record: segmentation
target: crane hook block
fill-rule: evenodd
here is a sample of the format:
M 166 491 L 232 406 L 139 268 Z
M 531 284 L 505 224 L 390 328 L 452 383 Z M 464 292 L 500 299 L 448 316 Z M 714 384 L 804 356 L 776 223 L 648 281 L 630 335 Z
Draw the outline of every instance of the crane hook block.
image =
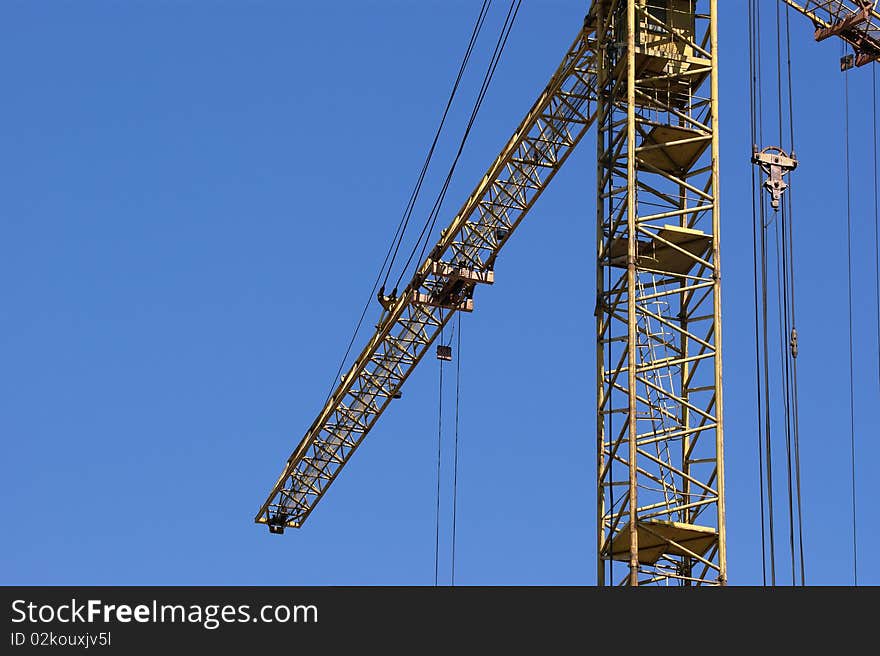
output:
M 441 344 L 437 346 L 436 353 L 437 359 L 443 361 L 452 361 L 452 349 L 450 345 L 443 345 Z
M 782 195 L 789 186 L 783 178 L 798 167 L 798 161 L 793 153 L 789 155 L 779 147 L 771 146 L 759 151 L 756 146 L 753 152 L 752 163 L 757 164 L 768 177 L 763 184 L 764 188 L 771 194 L 771 206 L 778 211 Z
M 283 534 L 289 518 L 287 514 L 283 512 L 279 512 L 269 516 L 267 524 L 271 534 Z

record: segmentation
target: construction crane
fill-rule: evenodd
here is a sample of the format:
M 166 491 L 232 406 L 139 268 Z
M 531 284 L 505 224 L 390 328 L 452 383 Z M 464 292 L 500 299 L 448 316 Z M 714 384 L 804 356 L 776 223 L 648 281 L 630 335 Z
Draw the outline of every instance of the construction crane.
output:
M 834 37 L 840 38 L 852 47 L 853 52 L 842 60 L 842 70 L 856 66 L 860 67 L 880 59 L 880 15 L 876 10 L 877 0 L 814 0 L 801 3 L 793 0 L 780 0 L 785 4 L 801 13 L 811 20 L 816 28 L 815 37 L 818 42 Z
M 494 268 L 499 254 L 579 142 L 594 125 L 597 133 L 596 324 L 597 581 L 599 585 L 727 584 L 723 418 L 719 182 L 718 14 L 716 0 L 594 0 L 578 34 L 542 93 L 401 293 L 379 299 L 384 309 L 373 336 L 345 374 L 291 456 L 254 519 L 276 534 L 302 525 L 452 317 L 475 309 L 475 289 L 495 283 Z M 851 46 L 854 53 L 841 66 L 860 66 L 880 59 L 880 17 L 868 0 L 781 2 L 812 20 L 817 41 L 837 36 Z M 754 154 L 767 173 L 770 193 L 783 194 L 784 161 L 770 148 Z M 613 561 L 624 564 L 622 577 L 612 579 Z

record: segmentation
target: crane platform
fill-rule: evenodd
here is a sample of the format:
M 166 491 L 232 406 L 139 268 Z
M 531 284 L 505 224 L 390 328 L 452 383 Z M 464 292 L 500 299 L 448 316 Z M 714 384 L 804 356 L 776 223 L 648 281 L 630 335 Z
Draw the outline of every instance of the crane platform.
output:
M 700 159 L 711 143 L 712 138 L 710 134 L 686 127 L 671 125 L 654 125 L 647 133 L 637 150 L 638 166 L 642 169 L 655 169 L 668 173 L 674 173 L 690 171 Z
M 637 240 L 638 266 L 655 271 L 678 274 L 687 274 L 698 262 L 698 258 L 703 259 L 711 249 L 712 237 L 699 230 L 667 225 L 665 225 L 651 240 Z M 627 242 L 621 239 L 615 242 L 610 251 L 611 265 L 626 268 Z
M 718 533 L 714 528 L 684 523 L 656 520 L 641 520 L 637 522 L 638 559 L 641 564 L 654 565 L 665 555 L 692 557 L 697 556 L 702 557 L 717 543 Z M 611 544 L 610 555 L 611 559 L 619 561 L 628 561 L 630 557 L 630 529 L 628 523 L 616 535 Z

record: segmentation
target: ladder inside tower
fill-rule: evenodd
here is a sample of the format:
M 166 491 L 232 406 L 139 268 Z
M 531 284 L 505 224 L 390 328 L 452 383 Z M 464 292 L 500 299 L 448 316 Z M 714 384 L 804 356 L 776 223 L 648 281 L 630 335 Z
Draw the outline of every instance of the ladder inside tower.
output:
M 663 557 L 701 558 L 717 543 L 717 530 L 687 522 L 692 500 L 686 492 L 668 440 L 661 438 L 681 434 L 683 429 L 679 406 L 682 356 L 676 341 L 676 332 L 671 328 L 680 313 L 668 300 L 675 295 L 667 289 L 675 280 L 672 276 L 689 274 L 706 260 L 712 245 L 712 237 L 699 230 L 664 224 L 650 238 L 636 240 L 636 283 L 637 377 L 643 401 L 638 419 L 649 424 L 653 439 L 656 474 L 654 481 L 659 487 L 649 492 L 659 495 L 660 508 L 653 511 L 654 518 L 637 520 L 638 558 L 641 564 L 654 566 Z M 627 525 L 617 531 L 605 554 L 613 560 L 630 560 L 630 532 Z M 610 252 L 612 266 L 627 267 L 627 240 L 619 239 L 613 245 Z M 659 512 L 665 519 L 655 518 Z
M 638 366 L 641 370 L 642 387 L 647 403 L 643 405 L 644 411 L 640 418 L 649 420 L 654 438 L 673 434 L 679 431 L 681 425 L 676 400 L 679 396 L 676 390 L 676 380 L 680 378 L 681 369 L 677 362 L 678 351 L 674 342 L 675 335 L 669 327 L 671 314 L 668 297 L 663 294 L 657 282 L 656 274 L 638 273 L 636 282 L 638 310 L 636 319 L 637 333 Z M 673 507 L 686 505 L 687 501 L 680 497 L 674 474 L 675 468 L 667 439 L 653 440 L 659 472 L 658 481 L 661 487 L 665 507 L 670 514 Z M 648 286 L 645 285 L 646 279 L 650 281 Z
M 652 468 L 651 480 L 639 482 L 639 505 L 653 508 L 645 519 L 631 509 L 629 522 L 616 530 L 604 550 L 606 559 L 629 561 L 632 536 L 630 526 L 635 514 L 638 561 L 643 565 L 657 566 L 659 561 L 680 558 L 700 561 L 718 542 L 718 529 L 692 523 L 700 511 L 694 512 L 695 501 L 684 476 L 686 455 L 672 446 L 687 429 L 683 408 L 683 354 L 678 329 L 682 314 L 675 291 L 688 276 L 702 276 L 708 266 L 714 237 L 691 227 L 698 214 L 688 213 L 683 199 L 680 225 L 663 225 L 642 216 L 635 243 L 636 341 L 634 345 L 638 402 L 637 417 L 631 418 L 645 427 L 651 452 Z M 713 141 L 711 131 L 687 111 L 712 68 L 711 56 L 696 46 L 693 4 L 690 0 L 639 0 L 637 7 L 634 62 L 636 82 L 635 99 L 645 117 L 636 124 L 638 142 L 634 157 L 639 177 L 647 187 L 676 188 L 672 195 L 683 192 L 693 171 L 700 171 L 705 153 Z M 609 253 L 611 266 L 628 267 L 628 237 L 612 242 Z M 629 59 L 620 55 L 616 72 L 622 76 Z

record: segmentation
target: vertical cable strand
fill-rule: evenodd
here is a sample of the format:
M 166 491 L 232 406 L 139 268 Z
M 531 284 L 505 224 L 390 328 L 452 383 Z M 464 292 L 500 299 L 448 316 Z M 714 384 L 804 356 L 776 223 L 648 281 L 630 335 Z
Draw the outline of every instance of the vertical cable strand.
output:
M 437 478 L 436 501 L 435 517 L 436 521 L 435 534 L 435 570 L 434 582 L 435 588 L 438 584 L 439 574 L 439 537 L 440 515 L 441 470 L 442 423 L 443 407 L 443 361 L 439 360 L 439 375 L 438 429 L 437 454 Z
M 853 571 L 853 584 L 858 587 L 857 518 L 857 511 L 855 457 L 854 400 L 854 378 L 853 374 L 854 364 L 853 344 L 852 281 L 852 221 L 850 143 L 849 89 L 848 74 L 845 73 L 845 143 L 846 177 L 847 223 L 847 260 L 849 351 L 849 380 L 851 463 L 851 491 L 852 525 Z
M 458 325 L 456 351 L 456 372 L 454 444 L 453 485 L 452 520 L 451 586 L 455 586 L 455 564 L 457 529 L 457 489 L 459 454 L 459 418 L 460 396 L 461 361 L 461 313 L 459 313 L 457 319 Z

